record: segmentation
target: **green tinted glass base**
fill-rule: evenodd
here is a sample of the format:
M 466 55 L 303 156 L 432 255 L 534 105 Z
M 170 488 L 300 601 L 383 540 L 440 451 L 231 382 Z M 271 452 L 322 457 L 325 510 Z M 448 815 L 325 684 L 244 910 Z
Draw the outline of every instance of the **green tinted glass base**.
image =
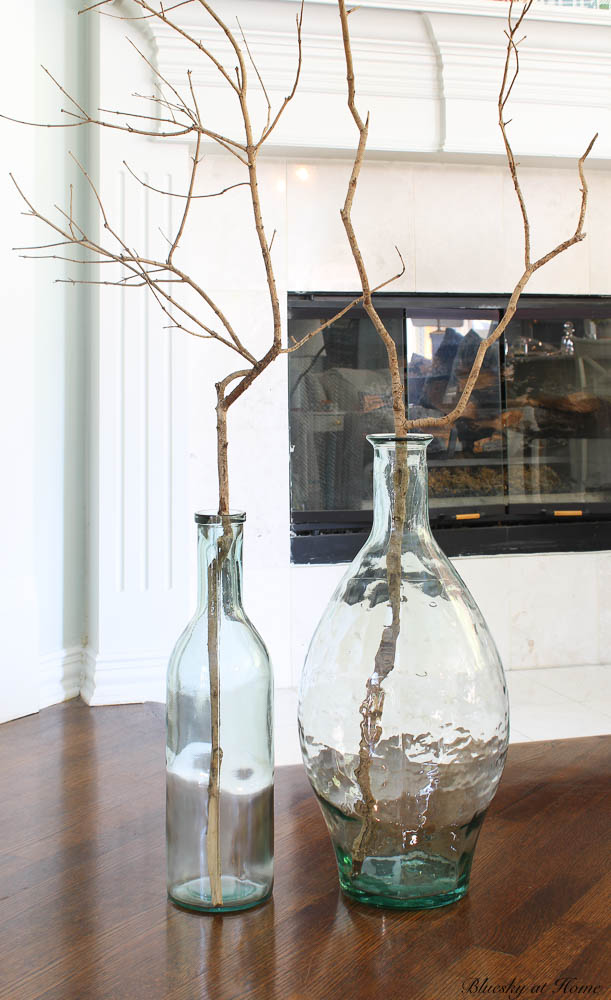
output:
M 339 882 L 342 890 L 350 897 L 363 903 L 380 907 L 403 909 L 429 909 L 448 905 L 461 899 L 468 891 L 471 858 L 463 860 L 461 874 L 457 872 L 457 864 L 437 855 L 431 855 L 416 850 L 405 856 L 366 858 L 359 873 L 354 875 L 351 856 L 338 855 Z
M 270 886 L 256 883 L 246 879 L 239 879 L 233 876 L 222 876 L 221 885 L 223 903 L 219 906 L 213 905 L 210 889 L 210 881 L 208 877 L 195 878 L 186 882 L 170 886 L 168 890 L 168 898 L 178 906 L 197 912 L 216 913 L 232 912 L 249 909 L 262 903 L 271 897 L 272 890 Z

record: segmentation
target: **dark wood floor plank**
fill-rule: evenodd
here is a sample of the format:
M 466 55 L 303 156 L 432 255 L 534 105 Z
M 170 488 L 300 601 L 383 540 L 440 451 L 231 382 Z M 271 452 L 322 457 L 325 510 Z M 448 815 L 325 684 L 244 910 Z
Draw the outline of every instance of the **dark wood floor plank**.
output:
M 566 919 L 574 922 L 591 924 L 597 931 L 605 927 L 609 929 L 611 938 L 611 845 L 607 836 L 607 845 L 606 856 L 601 866 L 600 878 L 590 891 L 574 903 L 566 915 Z
M 512 979 L 530 986 L 566 975 L 581 984 L 600 983 L 610 999 L 611 975 L 605 964 L 609 914 L 608 846 L 611 740 L 605 737 L 511 746 L 502 783 L 483 829 L 468 896 L 450 908 L 424 912 L 381 911 L 354 903 L 339 893 L 334 856 L 322 817 L 300 767 L 279 769 L 277 778 L 276 883 L 273 900 L 249 913 L 210 918 L 180 911 L 166 901 L 164 862 L 164 727 L 162 706 L 139 705 L 89 709 L 77 700 L 0 727 L 0 953 L 0 1000 L 352 1000 L 461 1000 L 464 983 L 476 979 L 499 985 Z

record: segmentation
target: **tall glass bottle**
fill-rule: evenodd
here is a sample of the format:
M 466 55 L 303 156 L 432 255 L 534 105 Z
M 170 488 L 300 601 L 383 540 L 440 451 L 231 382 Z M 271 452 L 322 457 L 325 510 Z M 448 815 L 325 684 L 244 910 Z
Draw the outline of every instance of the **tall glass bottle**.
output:
M 333 842 L 342 890 L 354 898 L 380 907 L 419 908 L 441 906 L 461 898 L 467 890 L 474 849 L 487 808 L 498 786 L 505 760 L 508 737 L 508 700 L 503 670 L 496 648 L 481 614 L 462 580 L 435 542 L 429 527 L 426 452 L 431 436 L 419 434 L 400 439 L 388 434 L 369 437 L 374 447 L 374 520 L 371 534 L 339 584 L 310 644 L 302 677 L 299 704 L 299 724 L 302 753 L 309 779 L 317 796 Z
M 177 642 L 168 667 L 167 685 L 166 810 L 168 895 L 175 903 L 193 910 L 219 912 L 250 908 L 270 897 L 273 881 L 273 788 L 272 671 L 266 647 L 242 608 L 242 532 L 245 515 L 240 513 L 221 518 L 218 514 L 197 513 L 194 518 L 198 526 L 198 600 L 196 612 Z

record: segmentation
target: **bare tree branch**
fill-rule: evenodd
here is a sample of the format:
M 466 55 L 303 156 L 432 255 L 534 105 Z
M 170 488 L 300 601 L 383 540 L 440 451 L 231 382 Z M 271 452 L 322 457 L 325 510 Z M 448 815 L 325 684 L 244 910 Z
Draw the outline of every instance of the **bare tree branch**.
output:
M 175 118 L 162 118 L 156 115 L 148 115 L 132 112 L 102 108 L 98 108 L 103 113 L 113 115 L 120 117 L 125 117 L 147 121 L 151 121 L 157 123 L 179 125 Z M 80 118 L 81 124 L 101 124 L 98 122 L 84 121 Z M 165 106 L 167 102 L 160 101 Z M 72 113 L 64 111 L 67 115 Z
M 242 52 L 233 33 L 225 22 L 220 17 L 206 0 L 199 0 L 200 4 L 226 36 L 230 43 L 234 51 L 238 61 L 238 67 L 236 67 L 238 78 L 237 88 L 245 96 L 247 87 L 247 78 L 245 62 Z M 230 82 L 230 76 L 226 77 Z
M 351 216 L 353 203 L 361 170 L 368 137 L 369 114 L 364 122 L 356 106 L 355 93 L 355 81 L 347 12 L 344 0 L 338 0 L 346 67 L 348 94 L 348 106 L 359 133 L 359 139 L 344 205 L 340 213 L 354 260 L 358 271 L 363 293 L 362 301 L 365 309 L 376 331 L 383 341 L 386 348 L 390 369 L 393 412 L 396 433 L 400 436 L 406 435 L 406 426 L 405 395 L 402 375 L 400 371 L 396 344 L 386 328 L 372 302 L 372 293 L 366 268 L 353 225 Z
M 585 238 L 583 230 L 587 211 L 588 189 L 584 166 L 597 138 L 598 132 L 591 140 L 578 162 L 578 171 L 581 187 L 581 196 L 578 220 L 573 234 L 533 262 L 531 258 L 531 245 L 530 224 L 525 200 L 522 192 L 513 150 L 507 134 L 504 112 L 509 94 L 514 84 L 519 66 L 518 48 L 515 37 L 534 0 L 527 0 L 517 20 L 512 23 L 513 1 L 509 6 L 507 37 L 507 53 L 498 102 L 498 123 L 502 134 L 511 176 L 522 216 L 524 239 L 524 270 L 513 290 L 507 307 L 498 325 L 492 333 L 480 343 L 471 369 L 457 403 L 448 413 L 441 417 L 413 419 L 408 422 L 409 429 L 446 427 L 454 423 L 465 412 L 482 367 L 486 353 L 501 337 L 515 314 L 519 298 L 531 277 L 537 270 L 562 253 Z M 509 70 L 512 54 L 515 60 L 515 72 L 508 87 Z
M 140 276 L 136 274 L 115 281 L 109 281 L 89 279 L 77 279 L 71 278 L 59 279 L 55 279 L 55 283 L 61 283 L 73 285 L 83 284 L 90 285 L 138 288 L 139 287 L 148 287 L 149 283 L 147 280 L 138 281 L 132 280 Z M 172 283 L 181 283 L 179 279 L 157 279 L 157 282 L 165 284 Z M 198 336 L 204 339 L 215 339 L 210 335 L 204 335 L 195 333 L 194 336 Z M 78 259 L 74 258 L 74 262 L 78 263 Z
M 192 71 L 187 69 L 187 75 L 191 96 L 192 96 L 193 104 L 196 114 L 198 123 L 201 125 L 201 117 L 198 103 L 192 79 Z
M 97 12 L 101 15 L 109 17 L 113 19 L 125 21 L 136 21 L 149 20 L 156 15 L 152 14 L 140 15 L 137 16 L 113 15 L 101 10 Z M 98 0 L 98 2 L 93 4 L 78 11 L 78 14 L 83 14 L 106 5 L 114 2 L 114 0 Z M 179 0 L 180 1 L 163 9 L 165 14 L 179 8 L 192 4 L 196 0 Z
M 167 13 L 156 10 L 145 0 L 131 0 L 135 3 L 142 9 L 147 11 L 150 17 L 154 17 L 160 20 L 195 47 L 210 60 L 232 89 L 237 93 L 240 89 L 231 76 L 213 53 L 204 46 L 201 41 L 196 39 L 176 23 L 167 17 Z M 230 35 L 229 29 L 213 14 L 215 20 L 222 26 L 225 33 Z
M 113 2 L 113 0 L 96 0 L 98 1 L 78 11 L 79 14 L 85 13 L 101 7 Z
M 178 103 L 177 107 L 181 108 L 183 113 L 187 115 L 192 122 L 196 125 L 196 121 L 191 110 L 175 87 L 162 75 L 160 71 L 144 54 L 133 41 L 132 39 L 128 38 L 127 41 L 153 73 L 161 82 L 165 86 L 172 92 L 177 99 Z
M 326 321 L 305 335 L 299 341 L 294 341 L 293 345 L 285 348 L 283 353 L 291 353 L 299 349 L 307 342 L 326 329 L 363 301 L 363 294 L 352 300 L 341 310 L 330 319 Z M 372 294 L 378 292 L 388 285 L 402 277 L 405 272 L 405 264 L 400 253 L 397 249 L 402 265 L 401 271 L 372 289 Z
M 190 196 L 179 192 L 174 192 L 156 187 L 145 181 L 135 173 L 128 163 L 124 159 L 123 164 L 134 179 L 145 188 L 166 197 L 172 197 L 186 199 Z M 244 187 L 248 186 L 248 182 L 244 181 L 229 185 L 219 191 L 203 194 L 192 194 L 190 200 L 206 199 L 211 198 L 218 197 L 229 191 L 239 187 Z
M 299 14 L 296 17 L 296 23 L 298 54 L 296 73 L 291 91 L 284 99 L 272 122 L 267 124 L 261 135 L 258 144 L 260 146 L 267 140 L 277 125 L 286 108 L 295 96 L 299 82 L 301 73 L 303 56 L 302 47 L 302 31 L 304 4 L 304 0 L 302 0 Z
M 393 473 L 394 497 L 390 538 L 386 558 L 386 574 L 391 622 L 383 628 L 372 672 L 367 681 L 365 695 L 359 709 L 361 718 L 358 763 L 354 772 L 361 793 L 355 808 L 362 821 L 351 848 L 353 877 L 359 874 L 373 835 L 376 800 L 371 782 L 371 761 L 382 732 L 381 723 L 385 698 L 384 681 L 394 668 L 401 621 L 401 560 L 408 479 L 407 454 L 405 436 L 410 429 L 448 426 L 455 422 L 465 410 L 480 372 L 486 352 L 501 336 L 515 313 L 520 294 L 534 271 L 584 238 L 583 228 L 586 212 L 588 191 L 584 171 L 584 164 L 596 138 L 591 141 L 578 164 L 582 195 L 578 222 L 574 233 L 536 261 L 531 263 L 530 223 L 504 118 L 505 109 L 519 72 L 519 59 L 517 33 L 534 0 L 527 0 L 516 22 L 512 22 L 513 1 L 509 4 L 507 39 L 507 52 L 498 103 L 499 124 L 522 217 L 524 233 L 524 270 L 513 291 L 507 308 L 498 327 L 480 344 L 473 364 L 457 405 L 449 413 L 437 418 L 406 419 L 404 383 L 393 341 L 373 306 L 367 272 L 351 219 L 351 212 L 367 141 L 369 118 L 363 121 L 356 107 L 354 73 L 345 0 L 338 0 L 344 46 L 349 108 L 359 133 L 359 140 L 345 202 L 341 214 L 363 291 L 362 301 L 372 323 L 386 345 L 391 377 L 395 431 L 397 436 L 395 464 Z M 516 63 L 510 78 L 512 58 Z
M 17 118 L 0 113 L 0 119 L 6 120 L 18 124 L 25 125 L 30 127 L 45 128 L 47 129 L 77 127 L 85 123 L 80 120 L 73 122 L 51 123 L 42 123 L 34 122 Z
M 69 231 L 59 226 L 50 219 L 38 212 L 19 186 L 12 174 L 11 178 L 20 195 L 30 210 L 28 214 L 40 220 L 64 238 L 65 245 L 79 246 L 106 259 L 129 269 L 144 280 L 162 309 L 174 322 L 174 318 L 160 300 L 165 298 L 168 303 L 180 311 L 211 338 L 217 340 L 229 348 L 236 351 L 252 364 L 256 360 L 244 346 L 223 313 L 213 300 L 188 275 L 172 265 L 140 256 L 130 249 L 125 242 L 112 228 L 98 192 L 90 177 L 74 156 L 73 158 L 86 178 L 99 206 L 104 223 L 104 227 L 119 244 L 123 252 L 117 253 L 85 236 L 74 238 Z M 174 274 L 182 282 L 188 285 L 201 296 L 222 322 L 231 339 L 228 339 L 206 325 L 181 303 L 157 285 L 166 283 L 160 279 L 153 279 L 143 274 L 145 265 Z M 38 260 L 42 257 L 56 257 L 59 255 L 36 255 Z M 69 216 L 59 207 L 58 211 L 69 220 Z M 75 263 L 93 263 L 74 259 Z M 187 332 L 194 332 L 180 325 Z M 72 224 L 82 232 L 77 224 Z M 94 283 L 88 280 L 83 283 Z
M 508 29 L 505 33 L 508 39 L 504 69 L 498 101 L 498 119 L 505 147 L 506 155 L 523 220 L 525 249 L 524 248 L 525 269 L 530 266 L 530 228 L 526 206 L 518 180 L 517 169 L 513 152 L 506 130 L 508 122 L 504 122 L 504 110 L 518 76 L 520 70 L 518 47 L 515 41 L 515 36 L 532 4 L 533 0 L 527 0 L 517 21 L 512 27 L 511 19 L 514 0 L 510 1 L 508 20 Z M 512 55 L 516 56 L 513 77 L 508 85 L 508 80 Z
M 195 151 L 193 157 L 193 165 L 191 173 L 189 188 L 183 213 L 178 231 L 172 244 L 169 251 L 167 261 L 169 267 L 172 263 L 172 259 L 175 252 L 183 235 L 192 201 L 194 187 L 196 179 L 197 171 L 200 161 L 201 135 L 198 131 Z
M 59 221 L 40 212 L 12 179 L 29 212 L 25 213 L 44 222 L 59 241 L 28 248 L 41 251 L 63 249 L 63 253 L 38 253 L 34 255 L 72 261 L 89 266 L 94 263 L 114 264 L 123 269 L 119 278 L 68 279 L 72 284 L 92 283 L 128 289 L 145 287 L 169 321 L 168 327 L 202 339 L 213 339 L 239 355 L 248 365 L 225 376 L 217 384 L 217 459 L 219 490 L 219 512 L 225 527 L 211 571 L 210 588 L 217 587 L 220 569 L 227 555 L 230 535 L 227 417 L 229 409 L 283 351 L 281 311 L 271 253 L 273 238 L 267 239 L 260 194 L 257 166 L 257 155 L 295 94 L 301 71 L 303 2 L 297 20 L 298 61 L 293 87 L 273 118 L 263 80 L 254 66 L 268 104 L 268 116 L 260 138 L 255 142 L 248 100 L 246 58 L 234 34 L 207 0 L 196 0 L 228 40 L 236 57 L 235 78 L 214 53 L 173 20 L 167 13 L 192 1 L 155 8 L 149 0 L 131 0 L 145 18 L 156 18 L 210 61 L 238 99 L 244 136 L 243 142 L 210 130 L 203 123 L 190 70 L 187 75 L 190 100 L 162 75 L 156 66 L 132 43 L 162 89 L 160 96 L 136 97 L 153 102 L 160 110 L 159 116 L 100 109 L 94 117 L 46 71 L 70 105 L 65 116 L 76 119 L 52 127 L 97 126 L 156 139 L 196 136 L 193 161 L 186 195 L 165 194 L 184 198 L 184 206 L 175 236 L 170 240 L 166 260 L 157 260 L 128 245 L 126 236 L 114 228 L 96 185 L 83 165 L 72 156 L 97 205 L 105 235 L 94 239 L 75 221 L 72 192 L 67 212 L 58 207 Z M 263 262 L 271 312 L 271 337 L 266 351 L 258 358 L 247 348 L 221 308 L 194 277 L 177 266 L 174 259 L 189 224 L 193 202 L 199 198 L 213 197 L 240 185 L 229 185 L 217 194 L 197 195 L 195 191 L 203 138 L 209 138 L 239 160 L 246 168 L 253 222 Z M 208 787 L 207 853 L 212 898 L 215 905 L 222 904 L 219 800 L 222 751 L 220 744 L 217 624 L 212 605 L 209 611 L 208 645 L 210 669 L 211 737 L 211 763 Z M 222 332 L 211 327 L 179 296 L 188 290 L 214 314 Z M 103 12 L 110 0 L 99 0 L 84 10 Z M 146 188 L 164 193 L 141 179 L 125 164 L 130 175 Z M 99 115 L 117 115 L 126 121 L 109 121 Z M 246 56 L 251 57 L 244 37 Z M 82 260 L 76 251 L 86 251 Z
M 260 84 L 267 104 L 267 115 L 265 128 L 269 127 L 271 115 L 271 102 L 265 85 L 258 68 L 254 60 L 245 35 L 240 22 L 238 18 L 236 18 L 237 23 L 240 30 L 241 36 L 252 65 Z

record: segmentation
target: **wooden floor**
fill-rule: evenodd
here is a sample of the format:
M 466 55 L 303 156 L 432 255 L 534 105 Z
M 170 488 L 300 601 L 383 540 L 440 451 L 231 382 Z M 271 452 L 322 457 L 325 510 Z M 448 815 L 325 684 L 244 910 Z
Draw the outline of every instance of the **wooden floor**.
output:
M 162 707 L 149 705 L 89 709 L 76 700 L 0 728 L 0 1000 L 320 1000 L 456 1000 L 468 996 L 611 997 L 609 954 L 609 828 L 611 739 L 604 737 L 512 746 L 502 784 L 482 831 L 467 898 L 442 910 L 406 913 L 376 910 L 350 902 L 338 892 L 334 859 L 320 813 L 300 768 L 280 768 L 277 785 L 276 886 L 272 901 L 245 914 L 209 917 L 181 912 L 166 901 L 164 862 L 164 747 Z

